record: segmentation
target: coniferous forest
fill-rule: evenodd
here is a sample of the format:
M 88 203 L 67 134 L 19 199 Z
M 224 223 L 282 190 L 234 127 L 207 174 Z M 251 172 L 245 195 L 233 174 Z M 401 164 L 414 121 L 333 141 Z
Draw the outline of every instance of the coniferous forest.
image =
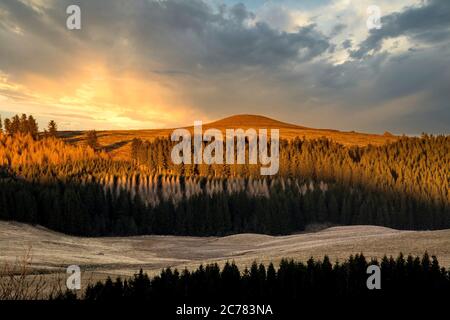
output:
M 344 146 L 327 139 L 309 140 L 301 137 L 291 140 L 282 140 L 280 144 L 280 170 L 276 176 L 259 176 L 259 165 L 175 165 L 171 162 L 170 153 L 174 143 L 168 138 L 157 138 L 151 141 L 133 140 L 129 160 L 116 160 L 106 153 L 98 143 L 95 131 L 89 132 L 86 145 L 74 145 L 57 138 L 57 125 L 52 121 L 43 133 L 39 133 L 36 122 L 32 116 L 23 115 L 5 119 L 0 141 L 0 219 L 37 224 L 69 234 L 91 236 L 153 234 L 193 235 L 204 236 L 251 232 L 278 235 L 301 231 L 311 224 L 351 225 L 366 224 L 416 230 L 450 228 L 450 136 L 401 137 L 396 142 L 380 146 Z
M 409 255 L 405 257 L 401 254 L 396 258 L 384 256 L 381 261 L 367 260 L 363 254 L 356 254 L 342 263 L 331 263 L 327 256 L 322 260 L 309 259 L 306 263 L 285 259 L 281 261 L 277 269 L 272 263 L 267 265 L 254 263 L 248 268 L 241 270 L 233 263 L 226 262 L 222 269 L 216 264 L 202 265 L 193 271 L 164 268 L 160 274 L 152 278 L 141 271 L 128 280 L 108 278 L 105 282 L 99 282 L 89 285 L 80 298 L 90 301 L 147 301 L 155 304 L 159 301 L 172 302 L 232 303 L 271 302 L 279 301 L 286 305 L 300 303 L 306 298 L 330 298 L 334 297 L 373 298 L 381 295 L 395 297 L 399 295 L 403 297 L 447 297 L 450 292 L 450 274 L 445 268 L 441 268 L 436 257 L 431 257 L 426 253 L 421 257 Z M 379 266 L 383 278 L 381 284 L 383 291 L 367 289 L 366 281 L 368 277 L 366 270 L 371 265 Z M 69 291 L 64 294 L 53 298 L 67 300 L 78 298 Z

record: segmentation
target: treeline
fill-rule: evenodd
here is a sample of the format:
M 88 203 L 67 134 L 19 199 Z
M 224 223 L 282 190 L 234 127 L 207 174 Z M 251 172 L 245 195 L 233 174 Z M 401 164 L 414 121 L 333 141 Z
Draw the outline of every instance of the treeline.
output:
M 27 116 L 25 113 L 20 116 L 16 115 L 11 118 L 6 118 L 4 121 L 4 129 L 6 134 L 11 135 L 19 134 L 32 136 L 33 138 L 37 138 L 38 134 L 38 126 L 37 122 L 32 115 Z M 0 120 L 0 130 L 3 130 L 2 124 L 1 117 Z
M 380 261 L 373 259 L 368 261 L 363 254 L 358 254 L 341 263 L 332 263 L 326 255 L 323 260 L 316 261 L 312 258 L 305 263 L 284 259 L 276 270 L 272 262 L 268 265 L 253 263 L 249 269 L 240 270 L 234 263 L 226 262 L 222 269 L 216 264 L 202 265 L 194 271 L 165 269 L 157 276 L 151 278 L 141 270 L 130 279 L 111 279 L 88 286 L 81 298 L 90 301 L 147 301 L 152 304 L 161 301 L 180 303 L 188 302 L 217 303 L 241 303 L 281 301 L 286 304 L 301 303 L 305 298 L 346 297 L 375 297 L 379 296 L 404 297 L 447 297 L 450 293 L 450 274 L 445 268 L 441 268 L 436 257 L 430 258 L 426 252 L 422 258 L 409 255 L 406 259 L 401 253 L 397 258 L 385 257 Z M 367 286 L 367 269 L 368 265 L 378 265 L 381 271 L 381 290 L 369 290 Z M 57 299 L 75 299 L 74 295 L 69 292 Z
M 309 175 L 281 176 L 264 178 L 240 177 L 203 177 L 199 175 L 185 176 L 155 174 L 150 166 L 143 166 L 133 162 L 111 160 L 105 155 L 90 148 L 71 146 L 60 140 L 48 138 L 35 141 L 29 137 L 20 135 L 12 136 L 3 135 L 0 140 L 0 218 L 42 225 L 68 234 L 91 236 L 116 235 L 160 234 L 207 236 L 251 232 L 278 235 L 304 230 L 309 224 L 319 223 L 340 225 L 367 224 L 385 226 L 400 229 L 438 229 L 450 227 L 450 216 L 448 202 L 417 196 L 412 192 L 403 192 L 387 187 L 381 188 L 329 179 L 327 183 Z M 435 167 L 431 173 L 425 168 L 424 176 L 437 176 L 446 169 Z M 428 142 L 442 138 L 422 138 Z M 447 188 L 442 187 L 437 193 L 443 194 Z M 427 153 L 438 152 L 427 148 Z M 305 142 L 312 146 L 316 142 Z M 428 159 L 434 158 L 427 154 Z
M 302 139 L 298 138 L 288 141 L 284 140 L 280 141 L 280 165 L 279 176 L 288 177 L 299 177 L 317 182 L 338 183 L 349 188 L 357 187 L 384 193 L 402 193 L 425 201 L 448 205 L 450 201 L 450 177 L 448 169 L 450 165 L 450 136 L 434 136 L 424 135 L 420 138 L 403 137 L 394 143 L 377 146 L 360 147 L 356 146 L 346 147 L 325 138 L 314 140 Z M 140 164 L 144 164 L 156 172 L 187 176 L 194 175 L 224 177 L 259 177 L 259 165 L 229 165 L 225 164 L 207 165 L 203 164 L 179 165 L 172 164 L 171 153 L 172 147 L 175 143 L 167 139 L 158 138 L 153 141 L 144 141 L 136 139 L 132 142 L 131 157 Z
M 33 171 L 35 166 L 41 173 L 45 171 L 50 167 L 54 165 L 71 165 L 71 163 L 78 161 L 84 161 L 92 159 L 107 159 L 106 153 L 95 153 L 93 149 L 88 147 L 77 146 L 66 144 L 63 140 L 50 137 L 42 139 L 34 140 L 31 135 L 17 134 L 12 136 L 3 134 L 0 134 L 0 164 L 4 170 L 8 171 L 13 175 L 27 176 Z
M 74 146 L 54 137 L 42 136 L 35 140 L 31 134 L 0 134 L 0 219 L 13 220 L 42 225 L 65 233 L 90 236 L 116 235 L 160 234 L 209 236 L 248 232 L 272 234 L 287 234 L 303 230 L 310 224 L 318 223 L 339 225 L 366 224 L 385 226 L 400 229 L 433 229 L 450 228 L 450 174 L 450 136 L 425 136 L 419 138 L 402 138 L 394 143 L 377 147 L 345 147 L 325 139 L 314 140 L 298 139 L 280 142 L 280 173 L 273 177 L 260 177 L 258 165 L 211 165 L 174 166 L 169 159 L 172 143 L 169 139 L 157 139 L 151 142 L 134 140 L 131 151 L 134 161 L 116 161 L 99 150 L 95 132 L 91 132 L 92 146 Z
M 9 177 L 0 179 L 0 219 L 18 221 L 45 226 L 55 230 L 75 235 L 94 236 L 119 235 L 160 234 L 208 236 L 214 235 L 219 236 L 247 232 L 277 235 L 291 233 L 303 230 L 310 224 L 318 223 L 342 225 L 362 224 L 386 226 L 401 229 L 434 229 L 450 227 L 449 214 L 438 207 L 401 195 L 370 193 L 355 189 L 350 193 L 340 185 L 310 184 L 299 189 L 296 184 L 275 180 L 269 185 L 269 195 L 251 194 L 247 190 L 251 181 L 243 180 L 242 191 L 209 193 L 207 179 L 197 181 L 198 193 L 186 196 L 186 181 L 179 183 L 181 189 L 179 199 L 167 198 L 173 191 L 167 191 L 171 184 L 165 177 L 156 176 L 152 193 L 156 196 L 154 204 L 146 203 L 139 193 L 129 191 L 118 178 L 114 179 L 107 185 L 92 180 L 88 182 L 61 181 L 55 182 L 53 176 L 46 182 L 29 182 L 23 179 Z
M 17 134 L 26 135 L 30 135 L 33 139 L 37 139 L 39 136 L 39 131 L 38 124 L 34 117 L 31 115 L 22 114 L 21 116 L 17 115 L 10 118 L 5 118 L 3 123 L 0 116 L 0 132 L 3 132 L 3 128 L 5 134 L 12 136 Z M 44 136 L 56 137 L 57 131 L 57 125 L 54 120 L 50 120 L 47 129 L 44 130 Z

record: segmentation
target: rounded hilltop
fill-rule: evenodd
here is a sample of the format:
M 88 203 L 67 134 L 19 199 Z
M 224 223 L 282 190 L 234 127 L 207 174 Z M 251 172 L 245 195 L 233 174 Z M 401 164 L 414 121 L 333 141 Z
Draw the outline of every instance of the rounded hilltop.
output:
M 329 139 L 346 146 L 355 146 L 380 145 L 396 141 L 399 137 L 385 135 L 354 132 L 348 132 L 331 129 L 317 129 L 279 121 L 262 115 L 244 114 L 240 114 L 227 117 L 211 122 L 204 122 L 202 126 L 204 130 L 212 128 L 218 129 L 224 132 L 227 129 L 242 129 L 246 130 L 250 128 L 259 129 L 280 129 L 280 139 L 293 139 L 297 137 L 301 138 L 312 139 L 328 138 Z M 101 147 L 116 159 L 127 160 L 130 158 L 131 149 L 131 142 L 133 138 L 137 138 L 150 141 L 158 137 L 163 138 L 168 138 L 175 128 L 166 128 L 164 129 L 124 130 L 111 130 L 99 131 L 98 141 Z M 59 132 L 59 136 L 68 142 L 79 144 L 85 144 L 87 136 L 87 132 L 79 131 L 66 131 Z M 193 131 L 193 124 L 181 127 Z
M 248 114 L 240 114 L 231 116 L 203 125 L 207 127 L 212 127 L 220 129 L 223 128 L 284 128 L 301 129 L 305 129 L 305 127 L 287 123 L 270 118 L 265 116 Z

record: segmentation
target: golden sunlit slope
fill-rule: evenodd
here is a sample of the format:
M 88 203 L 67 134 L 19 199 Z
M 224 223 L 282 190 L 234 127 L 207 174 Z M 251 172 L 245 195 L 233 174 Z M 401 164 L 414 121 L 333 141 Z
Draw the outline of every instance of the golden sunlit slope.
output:
M 213 122 L 204 124 L 202 129 L 215 128 L 225 131 L 227 129 L 236 129 L 240 128 L 245 129 L 251 128 L 258 129 L 264 128 L 269 129 L 280 129 L 280 138 L 287 139 L 292 139 L 296 137 L 311 139 L 315 139 L 325 137 L 342 144 L 350 146 L 353 145 L 364 146 L 369 144 L 378 145 L 395 141 L 398 137 L 388 134 L 383 135 L 341 131 L 328 129 L 318 129 L 308 128 L 275 120 L 264 116 L 246 115 L 235 115 Z M 157 137 L 168 137 L 174 129 L 169 127 L 168 129 L 128 130 L 120 130 L 98 131 L 99 144 L 114 157 L 122 159 L 128 158 L 130 153 L 130 146 L 133 138 L 140 138 L 146 140 L 151 140 Z M 59 134 L 68 142 L 79 144 L 84 143 L 86 136 L 86 132 L 80 131 L 64 131 Z M 192 131 L 194 126 L 189 126 L 184 127 Z

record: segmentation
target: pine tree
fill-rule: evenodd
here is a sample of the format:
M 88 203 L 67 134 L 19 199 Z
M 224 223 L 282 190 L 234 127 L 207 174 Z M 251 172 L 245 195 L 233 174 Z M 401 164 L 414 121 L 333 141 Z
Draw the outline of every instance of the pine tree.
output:
M 32 115 L 29 115 L 27 120 L 26 123 L 26 133 L 30 134 L 33 138 L 34 139 L 36 139 L 38 136 L 38 126 L 37 122 Z
M 13 135 L 20 132 L 20 127 L 21 122 L 19 117 L 18 115 L 14 115 L 11 122 L 11 135 Z
M 4 127 L 5 131 L 8 135 L 12 135 L 13 133 L 12 128 L 12 124 L 10 119 L 6 118 L 4 121 Z
M 48 127 L 47 129 L 48 135 L 52 137 L 56 137 L 57 133 L 57 125 L 55 121 L 54 120 L 50 120 L 49 124 L 48 122 Z

